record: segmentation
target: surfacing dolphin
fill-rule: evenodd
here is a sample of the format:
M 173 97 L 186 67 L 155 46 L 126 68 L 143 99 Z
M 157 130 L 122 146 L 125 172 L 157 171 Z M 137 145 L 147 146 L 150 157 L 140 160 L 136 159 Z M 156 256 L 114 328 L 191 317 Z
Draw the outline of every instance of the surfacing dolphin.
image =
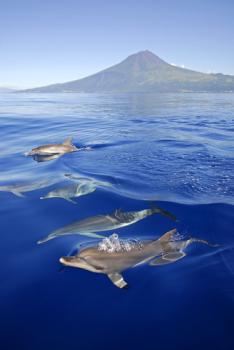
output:
M 170 218 L 171 219 L 176 220 L 175 216 L 161 208 L 157 207 L 152 207 L 152 208 L 139 211 L 124 212 L 120 209 L 115 210 L 112 214 L 106 215 L 100 215 L 80 220 L 65 226 L 54 231 L 46 237 L 38 241 L 38 245 L 39 244 L 46 242 L 54 238 L 65 235 L 75 234 L 82 235 L 99 238 L 103 238 L 105 236 L 97 235 L 96 232 L 100 232 L 113 230 L 130 225 L 139 221 L 145 218 L 154 214 L 160 214 Z
M 18 183 L 1 186 L 0 187 L 0 191 L 6 192 L 10 192 L 15 195 L 19 197 L 24 197 L 24 193 L 26 192 L 30 192 L 36 190 L 47 187 L 55 183 L 55 181 L 47 180 L 41 180 L 43 181 L 38 181 L 26 183 Z
M 54 189 L 56 190 L 51 191 L 44 196 L 40 197 L 40 199 L 57 198 L 61 198 L 66 200 L 75 204 L 78 204 L 72 199 L 74 198 L 89 194 L 90 193 L 94 192 L 96 190 L 96 186 L 91 182 L 90 183 L 86 182 L 85 183 L 75 184 L 69 185 L 65 187 Z
M 105 239 L 97 245 L 81 249 L 79 253 L 74 256 L 65 257 L 61 257 L 60 262 L 64 265 L 84 269 L 92 272 L 106 274 L 115 286 L 122 289 L 128 285 L 121 274 L 125 270 L 147 262 L 150 266 L 155 266 L 173 263 L 186 256 L 185 250 L 188 245 L 195 242 L 203 243 L 209 245 L 210 245 L 207 241 L 199 239 L 193 238 L 186 240 L 173 240 L 173 236 L 177 233 L 176 228 L 162 235 L 159 239 L 148 241 L 139 241 L 119 240 L 118 235 L 114 234 L 108 238 L 109 243 Z
M 79 150 L 76 146 L 72 144 L 72 137 L 68 137 L 63 143 L 59 144 L 50 144 L 39 146 L 24 154 L 27 156 L 30 156 L 35 157 L 33 156 L 52 157 L 54 160 L 53 156 L 59 156 L 64 154 L 67 153 L 75 152 Z

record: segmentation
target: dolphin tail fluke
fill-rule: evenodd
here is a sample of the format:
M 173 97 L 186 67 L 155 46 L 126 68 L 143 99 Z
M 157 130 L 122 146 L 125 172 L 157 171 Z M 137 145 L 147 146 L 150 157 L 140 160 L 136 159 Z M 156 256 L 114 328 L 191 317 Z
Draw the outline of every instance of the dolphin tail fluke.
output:
M 107 275 L 113 284 L 117 287 L 123 289 L 121 288 L 126 288 L 128 285 L 126 281 L 124 280 L 122 275 L 118 273 L 112 273 Z
M 170 212 L 163 209 L 157 206 L 153 205 L 151 209 L 153 214 L 160 214 L 169 218 L 173 220 L 173 221 L 177 221 L 177 218 L 171 213 Z
M 209 242 L 206 240 L 201 239 L 197 238 L 191 238 L 187 241 L 187 245 L 185 246 L 187 246 L 193 243 L 199 243 L 208 245 L 208 246 L 213 248 L 221 246 L 218 244 L 213 244 Z

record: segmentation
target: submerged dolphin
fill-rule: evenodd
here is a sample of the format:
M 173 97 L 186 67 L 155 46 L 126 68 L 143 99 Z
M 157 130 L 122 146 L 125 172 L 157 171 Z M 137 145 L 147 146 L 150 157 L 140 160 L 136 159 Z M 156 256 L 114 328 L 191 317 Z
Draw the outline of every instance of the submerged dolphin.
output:
M 80 182 L 85 183 L 85 182 L 94 184 L 97 187 L 113 187 L 113 184 L 109 182 L 105 181 L 97 180 L 91 177 L 84 177 L 76 175 L 74 175 L 70 173 L 68 173 L 64 174 L 65 177 L 73 181 L 77 181 Z
M 66 153 L 75 152 L 79 150 L 76 146 L 72 144 L 72 137 L 68 137 L 63 143 L 59 144 L 50 144 L 44 145 L 34 148 L 29 152 L 25 153 L 26 156 L 35 156 L 50 157 L 56 155 L 58 156 Z
M 85 195 L 93 192 L 96 190 L 96 186 L 91 182 L 90 183 L 86 182 L 84 183 L 78 184 L 74 184 L 61 188 L 56 189 L 52 191 L 51 191 L 44 196 L 40 197 L 40 199 L 56 198 L 62 198 L 75 204 L 77 203 L 71 198 L 73 198 Z
M 148 241 L 130 241 L 118 240 L 118 235 L 113 235 L 109 237 L 107 244 L 103 241 L 97 245 L 82 249 L 76 256 L 62 257 L 60 258 L 60 262 L 64 265 L 84 269 L 92 272 L 106 274 L 116 287 L 121 288 L 128 286 L 121 274 L 125 270 L 147 262 L 152 266 L 162 265 L 174 262 L 184 257 L 187 254 L 183 251 L 188 245 L 194 242 L 204 243 L 210 245 L 207 241 L 194 238 L 191 238 L 187 240 L 172 240 L 176 232 L 176 228 L 164 234 L 160 239 Z
M 54 181 L 44 180 L 42 181 L 38 181 L 30 183 L 26 183 L 12 184 L 8 185 L 0 186 L 0 191 L 6 192 L 10 192 L 15 195 L 19 197 L 24 197 L 24 194 L 22 193 L 28 192 L 47 187 L 56 182 Z
M 124 212 L 120 209 L 115 210 L 112 214 L 108 215 L 100 215 L 81 220 L 70 224 L 56 230 L 43 239 L 39 240 L 37 244 L 43 243 L 56 237 L 64 235 L 75 234 L 83 235 L 92 237 L 103 238 L 103 236 L 97 234 L 94 232 L 99 232 L 112 230 L 126 226 L 130 225 L 143 219 L 154 214 L 161 214 L 170 218 L 174 220 L 176 219 L 173 215 L 163 209 L 156 207 L 152 207 L 154 208 L 138 211 Z
M 50 192 L 44 196 L 40 197 L 40 199 L 56 198 L 62 198 L 75 204 L 77 203 L 71 198 L 74 198 L 82 196 L 91 193 L 95 191 L 97 187 L 108 187 L 112 186 L 110 183 L 102 181 L 95 180 L 90 178 L 86 178 L 76 177 L 74 178 L 80 182 L 79 183 L 66 186 L 66 187 L 56 189 Z M 69 174 L 64 175 L 70 179 L 73 179 L 73 177 Z

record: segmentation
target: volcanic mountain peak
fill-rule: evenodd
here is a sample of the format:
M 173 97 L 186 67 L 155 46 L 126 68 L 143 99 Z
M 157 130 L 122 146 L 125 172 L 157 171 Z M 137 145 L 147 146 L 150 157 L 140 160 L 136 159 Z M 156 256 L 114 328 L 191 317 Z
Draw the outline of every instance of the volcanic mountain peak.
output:
M 115 66 L 111 67 L 112 68 L 120 68 L 121 66 L 122 70 L 123 70 L 127 69 L 131 71 L 143 71 L 148 70 L 157 69 L 164 66 L 169 66 L 169 64 L 164 61 L 156 55 L 150 51 L 148 50 L 144 50 L 146 51 L 141 51 L 137 53 L 133 54 L 129 56 L 124 60 Z
M 144 50 L 129 56 L 121 62 L 102 71 L 82 79 L 72 81 L 60 84 L 55 84 L 43 87 L 27 90 L 29 92 L 76 92 L 99 93 L 111 92 L 113 93 L 136 92 L 217 92 L 234 91 L 234 76 L 207 74 L 186 69 L 174 66 L 169 64 L 153 53 L 147 50 Z

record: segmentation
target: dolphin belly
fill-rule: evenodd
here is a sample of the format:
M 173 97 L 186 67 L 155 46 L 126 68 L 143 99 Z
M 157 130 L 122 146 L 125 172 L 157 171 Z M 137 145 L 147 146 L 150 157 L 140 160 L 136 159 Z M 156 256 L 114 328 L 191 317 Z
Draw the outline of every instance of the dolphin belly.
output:
M 91 232 L 93 237 L 104 237 L 99 235 L 94 235 L 95 232 L 99 232 L 111 230 L 128 225 L 128 223 L 121 223 L 116 219 L 108 215 L 104 216 L 101 216 L 101 215 L 96 217 L 92 218 L 85 219 L 71 224 L 54 231 L 48 236 L 44 239 L 40 240 L 39 243 L 43 243 L 47 241 L 56 237 L 71 234 L 77 234 L 90 236 Z

